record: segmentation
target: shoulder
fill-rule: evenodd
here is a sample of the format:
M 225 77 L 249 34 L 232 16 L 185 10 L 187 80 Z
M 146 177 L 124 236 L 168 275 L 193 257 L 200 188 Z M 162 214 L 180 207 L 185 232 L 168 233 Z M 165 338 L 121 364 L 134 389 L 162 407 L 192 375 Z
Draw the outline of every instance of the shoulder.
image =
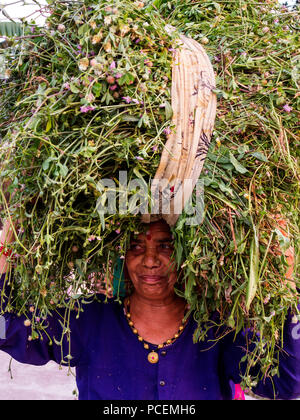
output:
M 114 298 L 110 298 L 102 294 L 95 294 L 88 297 L 80 297 L 77 301 L 74 306 L 75 312 L 77 312 L 77 319 L 81 318 L 84 319 L 89 318 L 89 321 L 94 320 L 98 320 L 104 317 L 112 317 L 119 316 L 123 310 L 123 306 L 122 301 Z

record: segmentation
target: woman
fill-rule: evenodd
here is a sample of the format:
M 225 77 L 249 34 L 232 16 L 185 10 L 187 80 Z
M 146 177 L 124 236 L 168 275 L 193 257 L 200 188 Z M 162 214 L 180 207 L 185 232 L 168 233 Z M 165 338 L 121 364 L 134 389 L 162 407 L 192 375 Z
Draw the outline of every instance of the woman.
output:
M 43 333 L 43 339 L 28 340 L 31 332 L 29 327 L 24 325 L 25 319 L 6 312 L 6 338 L 0 340 L 0 349 L 8 353 L 20 362 L 42 365 L 51 360 L 68 363 L 76 367 L 76 377 L 80 399 L 129 400 L 165 400 L 232 399 L 234 394 L 233 383 L 240 383 L 243 366 L 240 361 L 246 351 L 246 342 L 244 334 L 240 333 L 234 341 L 234 332 L 217 331 L 213 327 L 209 331 L 206 341 L 194 344 L 192 338 L 196 325 L 191 314 L 186 320 L 188 308 L 184 300 L 176 295 L 174 291 L 177 275 L 174 263 L 171 258 L 173 250 L 171 233 L 167 224 L 161 220 L 150 224 L 146 233 L 139 234 L 132 242 L 126 256 L 126 268 L 133 285 L 133 292 L 121 305 L 112 299 L 106 304 L 102 294 L 88 304 L 83 305 L 83 311 L 76 320 L 76 311 L 70 315 L 70 343 L 64 333 L 63 313 L 54 313 L 48 320 L 47 335 Z M 271 398 L 275 397 L 285 399 L 297 398 L 300 394 L 300 353 L 299 342 L 292 337 L 292 329 L 296 325 L 287 320 L 284 335 L 284 350 L 280 362 L 280 378 L 275 377 L 273 381 L 267 380 L 256 387 L 255 393 Z M 12 241 L 12 236 L 6 223 L 1 239 L 1 243 Z M 6 258 L 3 254 L 0 261 L 0 272 L 4 273 L 8 268 Z M 216 337 L 221 334 L 225 337 L 216 341 Z M 5 275 L 2 275 L 1 287 L 3 286 Z M 61 340 L 61 346 L 57 344 Z

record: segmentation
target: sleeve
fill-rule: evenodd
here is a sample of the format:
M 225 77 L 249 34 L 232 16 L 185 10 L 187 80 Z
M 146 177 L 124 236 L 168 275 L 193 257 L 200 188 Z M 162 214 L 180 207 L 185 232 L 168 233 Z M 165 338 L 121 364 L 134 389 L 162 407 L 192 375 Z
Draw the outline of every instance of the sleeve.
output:
M 14 313 L 5 311 L 6 297 L 9 292 L 8 281 L 8 276 L 4 273 L 0 279 L 0 293 L 1 297 L 0 316 L 0 350 L 4 351 L 19 362 L 34 365 L 43 365 L 47 363 L 51 360 L 63 365 L 77 366 L 83 363 L 85 331 L 83 326 L 84 320 L 80 317 L 76 319 L 77 311 L 70 311 L 70 313 L 66 313 L 67 309 L 53 312 L 52 314 L 43 319 L 38 319 L 37 332 L 33 336 L 31 326 L 29 321 L 32 314 L 28 312 L 28 318 L 24 315 L 18 316 Z M 65 325 L 66 314 L 69 319 L 68 325 Z
M 279 354 L 279 374 L 274 376 L 263 379 L 252 390 L 255 394 L 266 398 L 288 400 L 299 398 L 300 394 L 300 322 L 293 323 L 292 315 L 289 314 L 284 326 L 283 341 Z M 240 362 L 248 351 L 253 350 L 252 346 L 247 346 L 248 341 L 244 332 L 240 332 L 235 339 L 232 333 L 228 334 L 222 345 L 222 364 L 227 380 L 237 383 L 241 383 L 241 377 L 245 374 L 246 362 Z M 257 374 L 258 368 L 251 370 L 253 375 Z

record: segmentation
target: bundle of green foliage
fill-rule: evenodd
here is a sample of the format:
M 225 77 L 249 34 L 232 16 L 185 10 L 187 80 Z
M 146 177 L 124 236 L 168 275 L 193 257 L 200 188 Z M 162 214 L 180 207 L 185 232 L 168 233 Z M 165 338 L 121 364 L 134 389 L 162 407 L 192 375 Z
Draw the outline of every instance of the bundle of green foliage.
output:
M 164 25 L 168 24 L 205 45 L 217 76 L 218 109 L 214 135 L 201 176 L 204 186 L 204 211 L 202 224 L 192 226 L 187 223 L 188 214 L 184 212 L 172 229 L 175 243 L 175 258 L 181 275 L 177 290 L 190 302 L 199 325 L 194 334 L 195 340 L 202 340 L 210 326 L 208 319 L 213 310 L 219 312 L 221 323 L 238 331 L 250 327 L 255 350 L 247 355 L 248 368 L 259 362 L 261 369 L 257 378 L 251 377 L 248 369 L 242 383 L 249 388 L 263 375 L 275 375 L 278 370 L 277 357 L 284 319 L 290 307 L 297 316 L 297 294 L 285 278 L 287 269 L 286 251 L 293 247 L 297 256 L 299 177 L 296 155 L 299 138 L 297 132 L 299 94 L 298 13 L 281 6 L 275 1 L 185 1 L 89 1 L 48 1 L 49 18 L 42 29 L 33 24 L 24 26 L 24 35 L 14 39 L 12 47 L 8 49 L 10 78 L 3 82 L 0 89 L 0 167 L 2 218 L 10 217 L 19 221 L 16 241 L 12 247 L 15 254 L 13 291 L 8 308 L 23 313 L 33 306 L 38 318 L 32 322 L 32 337 L 38 339 L 40 330 L 44 328 L 43 318 L 57 307 L 73 308 L 78 298 L 89 294 L 96 283 L 110 289 L 116 263 L 121 267 L 130 236 L 142 230 L 134 199 L 135 189 L 128 193 L 126 210 L 116 210 L 113 205 L 106 214 L 98 209 L 114 197 L 117 203 L 124 203 L 124 186 L 120 180 L 120 171 L 126 172 L 127 181 L 136 178 L 149 185 L 155 174 L 171 122 L 171 64 L 178 33 L 167 34 Z M 114 186 L 102 188 L 98 182 L 109 178 Z M 119 298 L 120 282 L 114 289 L 115 297 Z M 12 194 L 7 201 L 6 191 Z

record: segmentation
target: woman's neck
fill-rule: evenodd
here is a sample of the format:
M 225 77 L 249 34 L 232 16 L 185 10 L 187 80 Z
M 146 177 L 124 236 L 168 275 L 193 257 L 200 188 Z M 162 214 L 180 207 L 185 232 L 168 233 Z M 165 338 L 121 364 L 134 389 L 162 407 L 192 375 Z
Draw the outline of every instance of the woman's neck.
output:
M 186 304 L 185 300 L 175 295 L 171 296 L 166 300 L 152 300 L 146 299 L 134 292 L 130 297 L 130 309 L 131 319 L 139 333 L 145 340 L 155 344 L 159 344 L 172 337 L 177 332 L 183 317 Z

